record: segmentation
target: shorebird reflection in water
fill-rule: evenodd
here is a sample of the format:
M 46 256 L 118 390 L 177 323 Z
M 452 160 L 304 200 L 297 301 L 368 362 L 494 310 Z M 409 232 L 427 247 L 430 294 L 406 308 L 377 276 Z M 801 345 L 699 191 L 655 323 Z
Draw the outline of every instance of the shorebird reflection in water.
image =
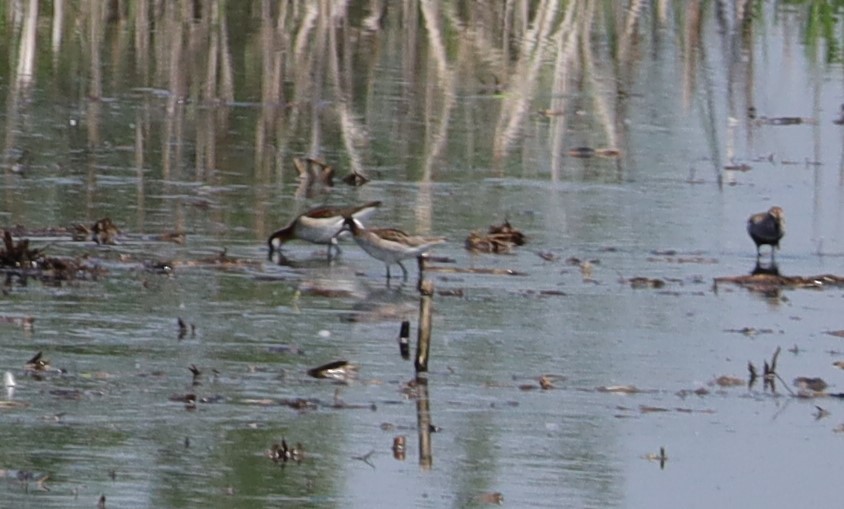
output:
M 280 253 L 282 244 L 289 241 L 298 239 L 317 244 L 324 244 L 328 246 L 328 257 L 330 261 L 332 246 L 338 255 L 341 251 L 336 238 L 344 231 L 344 219 L 349 216 L 356 224 L 360 225 L 360 220 L 366 218 L 381 205 L 381 201 L 373 201 L 362 205 L 342 208 L 327 206 L 323 206 L 311 209 L 293 219 L 288 225 L 276 231 L 268 238 L 269 254 L 270 260 L 277 249 Z
M 757 260 L 761 255 L 761 245 L 771 245 L 771 259 L 773 262 L 774 256 L 774 251 L 779 248 L 779 243 L 785 232 L 785 219 L 783 209 L 777 206 L 773 206 L 766 212 L 754 214 L 748 219 L 747 230 L 750 236 L 756 245 L 757 251 Z
M 351 232 L 356 243 L 371 256 L 385 263 L 387 271 L 387 278 L 390 279 L 390 265 L 397 264 L 402 269 L 404 281 L 408 279 L 408 273 L 401 261 L 405 259 L 412 258 L 422 255 L 434 246 L 445 242 L 445 238 L 439 237 L 430 237 L 414 236 L 397 229 L 387 228 L 369 229 L 365 228 L 352 218 L 348 216 L 345 220 L 345 225 Z
M 772 262 L 767 265 L 762 264 L 758 258 L 757 259 L 755 265 L 752 271 L 751 270 L 751 275 L 761 275 L 780 276 L 779 268 L 776 262 Z

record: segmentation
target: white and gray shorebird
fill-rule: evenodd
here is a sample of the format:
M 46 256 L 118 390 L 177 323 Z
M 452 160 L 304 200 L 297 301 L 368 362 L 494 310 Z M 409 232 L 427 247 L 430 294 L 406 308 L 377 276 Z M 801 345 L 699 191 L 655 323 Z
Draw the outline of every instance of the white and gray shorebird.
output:
M 344 224 L 351 232 L 356 243 L 372 257 L 385 263 L 387 272 L 387 278 L 391 279 L 390 266 L 396 263 L 402 269 L 404 281 L 408 279 L 408 273 L 401 261 L 405 259 L 419 257 L 435 246 L 443 243 L 447 240 L 442 237 L 427 237 L 408 234 L 400 230 L 391 228 L 365 228 L 351 217 L 347 217 Z
M 362 205 L 347 207 L 341 207 L 323 206 L 311 209 L 297 216 L 287 225 L 271 234 L 268 240 L 270 260 L 276 250 L 280 250 L 284 243 L 293 240 L 302 240 L 317 244 L 323 244 L 328 246 L 328 256 L 330 260 L 332 247 L 336 250 L 337 254 L 341 252 L 336 238 L 345 230 L 344 221 L 346 217 L 352 218 L 355 223 L 362 226 L 360 220 L 365 219 L 381 205 L 381 201 L 372 201 Z
M 748 233 L 756 245 L 757 251 L 757 260 L 761 253 L 760 249 L 762 245 L 771 245 L 771 258 L 774 259 L 774 251 L 779 248 L 779 243 L 785 233 L 785 219 L 783 209 L 777 206 L 770 208 L 767 212 L 763 212 L 754 214 L 748 219 L 747 228 Z

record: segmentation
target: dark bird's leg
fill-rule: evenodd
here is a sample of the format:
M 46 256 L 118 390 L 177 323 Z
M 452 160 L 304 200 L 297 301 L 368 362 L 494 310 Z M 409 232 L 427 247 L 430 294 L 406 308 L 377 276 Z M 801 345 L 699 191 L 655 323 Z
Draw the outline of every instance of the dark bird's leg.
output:
M 390 266 L 389 264 L 385 264 L 386 266 L 386 274 L 388 283 L 391 277 L 390 270 Z
M 280 266 L 287 264 L 288 260 L 285 256 L 283 251 L 279 248 L 280 249 L 271 249 L 268 257 L 268 261 L 272 263 L 275 259 L 276 255 L 278 258 L 277 264 Z
M 335 258 L 341 254 L 341 250 L 335 238 L 333 238 L 328 244 L 327 255 L 328 261 L 331 262 L 332 258 L 331 252 L 333 247 L 335 254 Z
M 403 280 L 406 282 L 408 279 L 408 273 L 406 269 L 402 263 L 400 262 L 402 261 L 398 261 L 397 263 L 400 267 L 402 269 L 403 275 Z

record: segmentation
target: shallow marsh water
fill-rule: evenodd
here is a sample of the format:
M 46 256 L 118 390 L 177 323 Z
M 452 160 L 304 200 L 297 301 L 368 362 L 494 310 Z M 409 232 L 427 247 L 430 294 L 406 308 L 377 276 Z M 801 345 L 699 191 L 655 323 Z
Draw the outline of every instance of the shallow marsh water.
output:
M 12 281 L 0 301 L 0 367 L 19 379 L 0 411 L 0 468 L 5 475 L 0 507 L 93 507 L 103 494 L 109 507 L 470 507 L 486 505 L 484 495 L 500 492 L 506 505 L 521 507 L 594 507 L 833 506 L 843 436 L 833 430 L 844 421 L 837 399 L 795 399 L 778 383 L 778 392 L 710 385 L 720 375 L 746 377 L 748 360 L 760 367 L 779 345 L 781 377 L 820 376 L 841 393 L 840 351 L 841 289 L 787 290 L 770 295 L 712 282 L 715 277 L 744 274 L 753 269 L 756 253 L 744 229 L 747 216 L 778 203 L 786 212 L 789 229 L 777 258 L 784 275 L 841 274 L 842 127 L 834 124 L 842 98 L 841 27 L 817 12 L 820 3 L 755 3 L 745 16 L 742 2 L 652 2 L 632 11 L 615 2 L 516 2 L 513 11 L 484 11 L 474 4 L 411 2 L 401 4 L 302 2 L 165 3 L 54 2 L 37 11 L 35 36 L 26 31 L 34 2 L 6 2 L 4 95 L 2 225 L 22 225 L 50 256 L 82 257 L 105 273 L 58 284 Z M 428 399 L 433 425 L 431 466 L 420 466 L 416 403 L 402 388 L 413 376 L 413 363 L 400 360 L 396 340 L 401 320 L 410 318 L 415 339 L 418 296 L 412 282 L 386 285 L 383 266 L 346 240 L 340 259 L 328 265 L 323 248 L 294 242 L 285 248 L 289 266 L 267 261 L 265 237 L 299 211 L 324 203 L 354 203 L 377 199 L 384 202 L 371 223 L 449 237 L 429 275 L 436 288 Z M 305 188 L 295 176 L 292 158 L 322 156 L 343 175 L 354 169 L 373 179 L 362 187 Z M 469 254 L 462 245 L 467 234 L 506 219 L 528 236 L 528 244 L 505 255 Z M 72 241 L 69 234 L 37 235 L 38 230 L 91 223 L 108 215 L 123 230 L 114 246 Z M 360 366 L 359 378 L 344 386 L 307 377 L 308 368 L 345 358 Z M 277 466 L 263 453 L 282 438 L 305 447 L 304 461 Z M 39 350 L 62 373 L 26 374 L 22 365 Z M 582 146 L 619 149 L 620 157 L 575 158 L 567 151 Z M 774 125 L 746 116 L 751 104 L 759 117 L 805 117 L 800 125 Z M 44 486 L 16 480 L 17 469 L 50 476 Z M 390 448 L 396 435 L 407 435 L 407 458 L 397 461 Z M 184 245 L 155 240 L 155 235 L 176 230 L 187 233 Z M 662 288 L 631 288 L 634 276 L 660 279 Z M 204 399 L 191 411 L 174 398 L 190 393 Z M 467 268 L 514 270 L 518 275 L 471 274 Z M 636 395 L 598 391 L 614 385 L 636 386 Z M 281 403 L 299 398 L 312 402 L 304 412 Z M 669 458 L 663 465 L 645 458 L 662 447 Z M 554 389 L 540 391 L 537 379 L 554 374 Z M 197 328 L 179 339 L 178 318 Z M 591 278 L 571 259 L 590 260 Z M 191 364 L 201 369 L 200 385 L 192 385 Z M 14 320 L 34 317 L 31 331 Z M 149 270 L 165 260 L 173 271 Z M 815 420 L 815 404 L 831 414 Z M 748 172 L 723 169 L 746 163 Z M 236 263 L 219 264 L 222 251 Z

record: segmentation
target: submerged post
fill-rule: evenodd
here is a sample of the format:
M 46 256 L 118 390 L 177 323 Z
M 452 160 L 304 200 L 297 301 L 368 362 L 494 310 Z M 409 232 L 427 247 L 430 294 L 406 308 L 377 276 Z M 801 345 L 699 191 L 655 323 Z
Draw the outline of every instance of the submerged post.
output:
M 424 280 L 424 271 L 425 267 L 426 259 L 425 255 L 418 255 L 417 258 L 418 273 L 417 288 L 418 291 L 422 292 L 422 284 Z
M 432 451 L 431 434 L 432 425 L 431 420 L 427 378 L 417 376 L 416 381 L 416 385 L 417 395 L 416 399 L 417 411 L 417 426 L 419 446 L 419 463 L 423 470 L 431 470 L 433 459 Z
M 410 356 L 409 351 L 409 343 L 410 323 L 408 320 L 404 320 L 401 324 L 399 339 L 400 355 L 405 360 L 409 360 Z
M 432 299 L 434 290 L 433 283 L 427 280 L 421 280 L 419 284 L 420 300 L 420 309 L 418 331 L 417 351 L 415 362 L 415 367 L 417 375 L 428 370 L 428 363 L 430 346 L 431 330 Z

